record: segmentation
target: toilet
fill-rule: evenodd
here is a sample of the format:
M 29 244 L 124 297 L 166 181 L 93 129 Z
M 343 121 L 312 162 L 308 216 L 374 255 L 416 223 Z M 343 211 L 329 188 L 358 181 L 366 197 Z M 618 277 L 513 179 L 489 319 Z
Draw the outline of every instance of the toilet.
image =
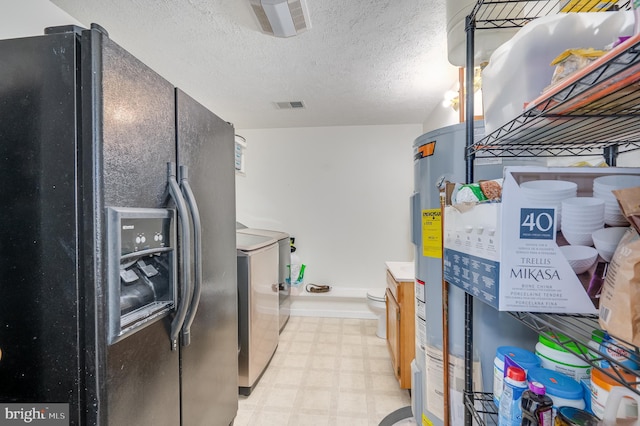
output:
M 380 289 L 369 289 L 367 292 L 367 305 L 370 310 L 377 316 L 378 320 L 377 327 L 376 336 L 380 338 L 386 339 L 386 312 L 385 293 L 385 289 L 384 288 Z

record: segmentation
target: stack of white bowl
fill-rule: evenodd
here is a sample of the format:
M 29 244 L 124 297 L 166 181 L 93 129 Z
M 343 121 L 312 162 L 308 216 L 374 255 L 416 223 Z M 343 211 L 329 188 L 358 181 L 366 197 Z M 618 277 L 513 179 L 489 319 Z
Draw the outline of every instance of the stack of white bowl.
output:
M 596 178 L 593 182 L 593 196 L 605 200 L 605 224 L 612 226 L 627 226 L 628 222 L 621 212 L 615 196 L 611 191 L 621 189 L 640 186 L 640 176 L 634 175 L 609 175 Z
M 598 251 L 592 247 L 588 246 L 574 245 L 560 246 L 559 248 L 576 274 L 582 273 L 588 270 L 595 262 L 598 256 Z
M 520 185 L 521 190 L 530 202 L 537 206 L 544 207 L 555 207 L 556 211 L 556 222 L 558 231 L 561 229 L 562 205 L 563 200 L 576 197 L 577 193 L 577 184 L 571 181 L 553 180 L 536 180 L 524 182 Z
M 576 245 L 593 246 L 592 233 L 600 229 L 604 228 L 604 211 L 605 205 L 604 200 L 593 197 L 576 197 L 562 201 L 562 233 L 569 244 Z
M 609 262 L 611 261 L 619 242 L 629 227 L 608 227 L 594 232 L 592 236 L 595 247 L 599 254 L 605 261 Z

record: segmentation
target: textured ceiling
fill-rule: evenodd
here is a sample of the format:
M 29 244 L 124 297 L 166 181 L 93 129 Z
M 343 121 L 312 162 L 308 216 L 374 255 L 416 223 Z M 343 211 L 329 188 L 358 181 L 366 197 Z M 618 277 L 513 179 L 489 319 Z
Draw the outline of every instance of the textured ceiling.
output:
M 456 80 L 457 71 L 446 61 L 445 0 L 307 0 L 311 25 L 310 30 L 290 38 L 277 38 L 261 32 L 248 0 L 50 0 L 85 25 L 95 22 L 104 27 L 112 39 L 138 57 L 165 77 L 238 128 L 261 128 L 422 123 Z M 275 102 L 302 100 L 307 108 L 301 110 L 276 109 Z

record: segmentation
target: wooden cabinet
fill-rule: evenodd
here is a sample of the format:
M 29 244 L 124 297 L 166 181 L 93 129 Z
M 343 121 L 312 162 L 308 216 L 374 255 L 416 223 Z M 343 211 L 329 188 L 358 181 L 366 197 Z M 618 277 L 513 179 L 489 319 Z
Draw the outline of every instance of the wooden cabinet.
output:
M 391 357 L 394 372 L 399 382 L 400 388 L 407 389 L 411 387 L 411 363 L 415 356 L 415 305 L 414 280 L 397 280 L 388 269 L 387 271 L 386 307 L 387 319 L 387 342 Z
M 395 373 L 397 377 L 400 375 L 399 356 L 400 350 L 399 346 L 400 336 L 400 308 L 390 289 L 386 288 L 386 308 L 387 316 L 386 333 L 387 343 L 390 353 L 394 373 Z

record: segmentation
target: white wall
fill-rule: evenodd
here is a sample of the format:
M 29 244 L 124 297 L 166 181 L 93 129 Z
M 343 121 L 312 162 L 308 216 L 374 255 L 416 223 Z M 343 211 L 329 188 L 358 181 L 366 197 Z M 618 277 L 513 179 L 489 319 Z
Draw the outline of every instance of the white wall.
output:
M 409 198 L 413 190 L 413 140 L 423 133 L 421 124 L 409 125 L 236 130 L 247 139 L 246 162 L 246 176 L 236 178 L 237 206 L 237 219 L 247 226 L 285 231 L 296 237 L 297 255 L 307 266 L 305 281 L 342 287 L 364 288 L 385 286 L 385 261 L 413 261 L 413 246 L 410 240 Z
M 1 5 L 0 22 L 0 39 L 24 37 L 40 35 L 44 34 L 44 28 L 51 26 L 72 24 L 77 25 L 81 25 L 78 21 L 47 0 L 3 0 Z
M 423 132 L 425 133 L 450 125 L 459 124 L 459 113 L 449 106 L 446 107 L 441 104 L 438 104 L 427 117 L 423 123 Z

